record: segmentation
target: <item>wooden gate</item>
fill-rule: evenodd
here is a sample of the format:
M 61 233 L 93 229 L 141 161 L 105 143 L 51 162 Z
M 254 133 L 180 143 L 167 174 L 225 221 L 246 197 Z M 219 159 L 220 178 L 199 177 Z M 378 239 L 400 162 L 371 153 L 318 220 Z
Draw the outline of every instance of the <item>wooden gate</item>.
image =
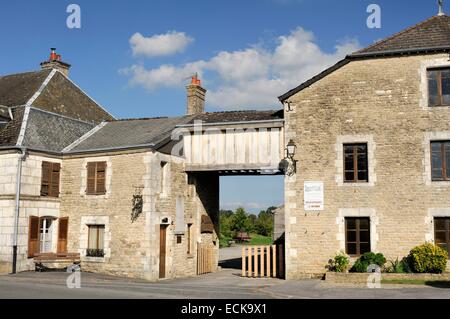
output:
M 271 245 L 269 246 L 244 246 L 242 249 L 242 277 L 263 277 L 284 278 L 284 252 L 283 245 Z
M 216 268 L 215 256 L 214 251 L 214 246 L 209 244 L 203 244 L 199 243 L 198 245 L 197 254 L 197 274 L 200 275 L 208 273 L 214 272 Z

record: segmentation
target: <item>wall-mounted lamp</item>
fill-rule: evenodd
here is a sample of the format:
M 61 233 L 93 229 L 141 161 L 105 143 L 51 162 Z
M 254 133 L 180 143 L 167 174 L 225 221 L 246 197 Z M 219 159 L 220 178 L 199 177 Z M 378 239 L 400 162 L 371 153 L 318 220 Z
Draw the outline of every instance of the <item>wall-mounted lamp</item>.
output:
M 296 151 L 297 147 L 294 141 L 291 139 L 286 146 L 285 150 L 286 154 L 286 158 L 281 161 L 281 166 L 283 170 L 287 176 L 291 176 L 295 174 L 296 172 L 296 165 L 297 161 L 294 158 Z
M 286 147 L 286 154 L 288 158 L 293 159 L 294 155 L 295 155 L 297 146 L 296 146 L 295 142 L 291 139 L 288 143 Z

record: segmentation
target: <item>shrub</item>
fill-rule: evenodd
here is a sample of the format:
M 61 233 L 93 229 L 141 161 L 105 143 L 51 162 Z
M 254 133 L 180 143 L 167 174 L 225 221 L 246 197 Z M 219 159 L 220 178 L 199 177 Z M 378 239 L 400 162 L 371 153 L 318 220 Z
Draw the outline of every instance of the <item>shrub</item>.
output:
M 390 265 L 391 266 L 386 267 L 385 271 L 388 273 L 410 273 L 413 271 L 411 270 L 406 257 L 401 260 L 398 259 L 398 258 L 394 261 L 389 261 Z
M 344 252 L 340 252 L 335 255 L 334 259 L 330 259 L 329 262 L 328 269 L 331 271 L 342 273 L 347 271 L 349 267 L 350 259 L 348 255 L 347 256 Z
M 382 268 L 386 262 L 386 259 L 383 254 L 379 253 L 376 254 L 371 252 L 369 252 L 360 256 L 357 260 L 353 266 L 351 270 L 353 272 L 358 272 L 362 273 L 367 272 L 367 269 L 369 265 L 374 264 L 379 266 Z
M 407 258 L 409 265 L 414 272 L 421 273 L 442 273 L 446 268 L 448 255 L 447 251 L 431 243 L 427 243 L 416 247 L 411 250 Z

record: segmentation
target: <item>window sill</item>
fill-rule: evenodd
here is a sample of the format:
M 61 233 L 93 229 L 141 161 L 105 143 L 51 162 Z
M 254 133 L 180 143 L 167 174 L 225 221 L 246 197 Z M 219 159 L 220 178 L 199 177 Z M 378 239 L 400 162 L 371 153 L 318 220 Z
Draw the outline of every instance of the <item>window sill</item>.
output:
M 353 183 L 347 182 L 341 182 L 340 181 L 339 186 L 346 187 L 373 187 L 374 185 L 374 183 L 372 182 L 357 182 Z
M 431 109 L 439 109 L 446 108 L 450 108 L 450 105 L 440 105 L 432 106 L 428 105 L 428 108 Z
M 431 181 L 431 185 L 434 186 L 450 186 L 450 181 Z
M 106 261 L 106 257 L 91 257 L 85 256 L 83 257 L 82 258 L 82 262 L 86 262 L 99 263 L 105 263 Z
M 195 256 L 192 254 L 187 254 L 187 258 L 190 259 L 194 259 Z

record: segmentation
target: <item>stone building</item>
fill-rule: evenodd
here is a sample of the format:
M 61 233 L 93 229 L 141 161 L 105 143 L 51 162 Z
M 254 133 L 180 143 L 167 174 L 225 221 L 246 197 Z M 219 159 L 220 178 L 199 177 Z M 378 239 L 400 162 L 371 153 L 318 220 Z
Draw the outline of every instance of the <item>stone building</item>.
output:
M 280 97 L 284 110 L 204 113 L 206 91 L 195 76 L 187 89 L 187 114 L 179 117 L 117 120 L 72 82 L 68 77 L 70 67 L 53 51 L 50 60 L 42 63 L 42 71 L 0 77 L 0 271 L 33 269 L 35 256 L 44 253 L 80 253 L 83 269 L 149 279 L 191 276 L 200 273 L 199 251 L 207 247 L 211 272 L 217 267 L 218 243 L 219 175 L 285 174 L 285 206 L 276 217 L 280 235 L 285 241 L 285 271 L 287 279 L 325 273 L 328 260 L 339 251 L 345 251 L 354 259 L 366 251 L 381 252 L 391 259 L 405 256 L 413 246 L 432 241 L 448 250 L 450 243 L 450 99 L 450 16 L 440 14 L 348 56 L 340 62 Z
M 195 76 L 187 87 L 187 115 L 170 118 L 153 118 L 117 120 L 69 79 L 70 65 L 62 61 L 53 48 L 50 59 L 42 63 L 40 71 L 0 77 L 0 265 L 0 272 L 34 270 L 36 257 L 47 256 L 61 257 L 79 253 L 83 270 L 143 278 L 151 280 L 197 275 L 207 263 L 206 271 L 215 271 L 218 263 L 218 246 L 219 175 L 228 169 L 245 168 L 247 173 L 252 169 L 278 170 L 279 146 L 283 141 L 281 112 L 267 111 L 249 111 L 204 113 L 206 91 Z M 274 152 L 276 156 L 262 156 L 256 164 L 248 166 L 250 142 L 258 129 L 266 141 L 260 151 Z M 228 153 L 228 163 L 224 162 L 218 144 L 237 151 Z M 267 130 L 268 124 L 275 126 L 272 132 Z M 207 169 L 199 168 L 199 164 L 206 164 Z M 200 260 L 197 254 L 206 250 Z M 206 126 L 198 131 L 198 123 Z
M 390 260 L 405 256 L 414 246 L 430 241 L 449 249 L 450 197 L 450 171 L 447 167 L 450 159 L 450 16 L 440 14 L 348 56 L 322 73 L 280 97 L 285 106 L 285 141 L 295 141 L 296 147 L 297 174 L 285 179 L 286 274 L 289 279 L 309 274 L 323 273 L 328 260 L 341 250 L 354 257 L 368 251 L 381 252 Z M 308 206 L 306 188 L 311 181 L 323 183 L 323 195 L 315 198 L 323 203 L 323 209 Z

